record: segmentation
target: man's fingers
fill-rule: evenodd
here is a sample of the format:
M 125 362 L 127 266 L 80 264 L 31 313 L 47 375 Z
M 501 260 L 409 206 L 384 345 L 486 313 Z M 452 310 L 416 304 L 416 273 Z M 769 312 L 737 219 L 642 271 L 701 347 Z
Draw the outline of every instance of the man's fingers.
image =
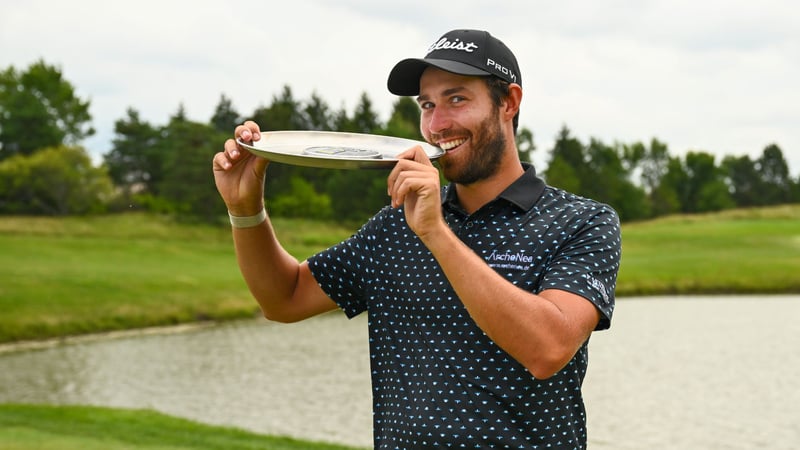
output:
M 412 160 L 423 164 L 432 165 L 428 156 L 424 150 L 419 144 L 413 147 L 408 149 L 397 155 L 398 159 Z
M 234 139 L 229 139 L 225 141 L 222 152 L 217 153 L 213 159 L 213 163 L 214 169 L 228 170 L 242 160 L 246 160 L 250 153 L 240 147 Z
M 212 160 L 212 166 L 214 171 L 225 170 L 229 169 L 231 165 L 224 153 L 225 152 L 218 152 Z
M 245 142 L 259 141 L 261 137 L 259 125 L 253 121 L 245 121 L 244 124 L 237 126 L 234 133 L 235 137 Z
M 400 176 L 406 173 L 410 170 L 413 170 L 416 163 L 410 158 L 414 156 L 411 149 L 398 155 L 399 160 L 387 178 L 388 195 L 394 199 L 396 190 Z
M 388 186 L 388 194 L 392 199 L 392 205 L 396 207 L 402 205 L 409 194 L 413 192 L 418 192 L 425 189 L 426 186 L 437 184 L 438 178 L 438 172 L 436 168 L 431 165 L 405 159 L 400 159 L 390 174 L 387 180 Z
M 213 159 L 213 170 L 228 170 L 233 166 L 234 162 L 239 156 L 240 152 L 236 143 L 233 139 L 228 139 L 224 144 L 223 151 L 216 153 Z
M 392 198 L 392 207 L 398 207 L 404 204 L 408 193 L 415 192 L 424 184 L 425 180 L 422 176 L 410 174 L 405 174 L 396 182 Z
M 417 145 L 406 150 L 397 155 L 398 162 L 393 169 L 387 179 L 387 183 L 389 187 L 388 194 L 392 196 L 392 188 L 399 174 L 407 170 L 413 170 L 415 165 L 409 162 L 422 164 L 435 170 L 435 169 L 428 156 L 421 146 Z

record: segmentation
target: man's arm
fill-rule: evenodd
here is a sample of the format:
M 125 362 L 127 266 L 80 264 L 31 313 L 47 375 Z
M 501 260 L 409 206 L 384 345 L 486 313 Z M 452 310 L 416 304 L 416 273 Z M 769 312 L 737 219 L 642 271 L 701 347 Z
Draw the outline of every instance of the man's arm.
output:
M 423 241 L 436 258 L 454 289 L 475 322 L 491 339 L 523 365 L 537 378 L 542 379 L 552 376 L 568 363 L 598 324 L 600 317 L 598 309 L 585 298 L 569 292 L 552 289 L 543 291 L 537 295 L 523 290 L 515 286 L 492 269 L 486 262 L 463 243 L 448 227 L 444 226 L 440 230 L 427 234 Z
M 233 235 L 238 264 L 250 291 L 259 304 L 265 318 L 280 322 L 296 322 L 318 314 L 336 309 L 337 305 L 329 298 L 319 286 L 305 261 L 300 263 L 281 247 L 268 218 L 265 222 L 253 228 L 233 228 Z
M 499 275 L 453 233 L 442 217 L 438 172 L 421 150 L 400 154 L 401 159 L 389 177 L 388 182 L 393 206 L 404 205 L 407 222 L 432 253 L 474 321 L 494 342 L 522 364 L 537 378 L 548 378 L 563 368 L 588 338 L 600 320 L 600 313 L 589 300 L 569 292 L 552 289 L 543 291 L 537 295 L 520 289 Z
M 305 262 L 301 264 L 282 247 L 268 218 L 256 226 L 245 228 L 233 228 L 233 238 L 239 266 L 246 283 L 268 319 L 284 322 L 298 321 L 336 308 L 336 304 L 325 294 L 316 282 Z M 264 181 L 268 161 L 254 156 L 239 146 L 233 138 L 225 142 L 223 151 L 216 154 L 213 160 L 213 168 L 216 186 L 230 213 L 235 216 L 254 216 L 264 208 L 263 197 Z M 260 132 L 258 125 L 253 122 L 247 122 L 235 129 L 235 136 L 247 141 L 258 140 Z

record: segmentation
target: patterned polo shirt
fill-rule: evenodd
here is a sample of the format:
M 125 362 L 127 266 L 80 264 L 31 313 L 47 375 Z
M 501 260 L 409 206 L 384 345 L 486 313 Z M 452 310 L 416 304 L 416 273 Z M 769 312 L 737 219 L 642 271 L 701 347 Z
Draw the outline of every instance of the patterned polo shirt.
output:
M 561 371 L 547 379 L 537 379 L 483 333 L 471 318 L 431 253 L 405 222 L 403 208 L 384 208 L 349 239 L 309 259 L 310 268 L 320 286 L 350 318 L 365 311 L 368 315 L 373 403 L 374 447 L 378 449 L 489 448 L 532 449 L 549 448 L 582 449 L 586 447 L 586 419 L 581 389 L 588 363 L 587 341 Z M 618 216 L 611 207 L 546 185 L 527 164 L 525 173 L 494 200 L 469 216 L 458 204 L 454 186 L 443 187 L 443 214 L 451 229 L 490 266 L 513 284 L 534 294 L 546 289 L 559 289 L 578 294 L 595 305 L 602 315 L 597 329 L 609 328 L 614 306 L 614 295 L 621 245 Z

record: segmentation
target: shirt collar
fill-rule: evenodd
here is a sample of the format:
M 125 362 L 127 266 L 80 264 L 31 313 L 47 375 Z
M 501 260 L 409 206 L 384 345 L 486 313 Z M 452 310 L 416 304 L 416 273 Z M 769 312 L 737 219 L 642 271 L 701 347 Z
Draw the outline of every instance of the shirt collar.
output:
M 545 188 L 545 184 L 543 180 L 537 176 L 534 165 L 527 163 L 521 163 L 525 172 L 502 192 L 498 195 L 497 199 L 503 199 L 515 205 L 525 211 L 530 210 L 543 193 Z M 442 198 L 442 204 L 460 207 L 458 201 L 455 186 L 451 183 L 446 188 L 445 194 Z

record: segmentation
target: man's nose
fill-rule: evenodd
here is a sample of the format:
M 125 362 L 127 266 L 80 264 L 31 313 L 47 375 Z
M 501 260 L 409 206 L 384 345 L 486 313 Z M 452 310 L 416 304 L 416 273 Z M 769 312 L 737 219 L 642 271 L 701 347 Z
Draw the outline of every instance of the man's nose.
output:
M 430 132 L 436 134 L 448 129 L 451 125 L 451 118 L 445 109 L 438 108 L 434 108 L 430 113 L 428 122 L 427 127 Z

